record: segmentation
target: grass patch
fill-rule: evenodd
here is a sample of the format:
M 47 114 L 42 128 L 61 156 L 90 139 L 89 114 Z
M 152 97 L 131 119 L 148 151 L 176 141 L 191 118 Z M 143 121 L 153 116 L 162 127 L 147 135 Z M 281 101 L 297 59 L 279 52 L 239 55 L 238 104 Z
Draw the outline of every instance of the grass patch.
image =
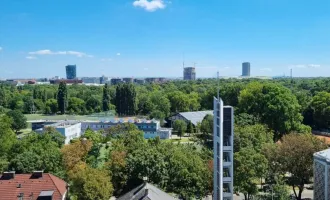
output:
M 97 159 L 98 163 L 98 167 L 102 167 L 104 164 L 108 154 L 110 148 L 107 149 L 106 146 L 108 144 L 101 144 L 99 155 L 99 157 Z
M 27 117 L 27 121 L 38 120 L 72 120 L 99 120 L 99 117 L 95 117 L 87 115 L 53 115 L 35 114 L 26 114 L 25 116 Z

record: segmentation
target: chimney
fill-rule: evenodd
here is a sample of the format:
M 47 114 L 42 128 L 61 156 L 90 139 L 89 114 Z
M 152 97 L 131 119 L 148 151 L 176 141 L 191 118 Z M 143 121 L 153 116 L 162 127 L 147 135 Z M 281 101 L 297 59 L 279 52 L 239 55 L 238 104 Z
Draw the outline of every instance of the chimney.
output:
M 3 172 L 2 177 L 2 179 L 11 180 L 9 179 L 14 179 L 15 177 L 15 171 L 10 171 L 8 172 Z
M 41 171 L 33 171 L 32 176 L 34 178 L 42 178 L 43 176 L 43 170 Z

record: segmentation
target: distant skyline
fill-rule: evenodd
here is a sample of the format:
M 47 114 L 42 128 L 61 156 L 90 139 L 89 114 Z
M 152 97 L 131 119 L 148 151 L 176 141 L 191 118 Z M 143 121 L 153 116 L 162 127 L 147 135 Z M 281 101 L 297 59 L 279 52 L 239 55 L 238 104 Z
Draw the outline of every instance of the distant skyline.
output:
M 94 76 L 98 77 L 104 75 L 112 77 L 182 77 L 183 72 L 182 65 L 184 59 L 186 67 L 196 65 L 196 77 L 216 77 L 216 72 L 220 71 L 220 76 L 240 76 L 243 62 L 251 62 L 251 76 L 270 76 L 289 75 L 292 67 L 294 76 L 330 76 L 330 23 L 330 0 L 303 1 L 293 0 L 236 0 L 232 1 L 212 0 L 201 1 L 181 0 L 100 0 L 96 1 L 78 0 L 58 0 L 54 1 L 34 0 L 2 0 L 0 8 L 0 78 L 65 77 L 65 65 L 77 65 L 77 77 Z

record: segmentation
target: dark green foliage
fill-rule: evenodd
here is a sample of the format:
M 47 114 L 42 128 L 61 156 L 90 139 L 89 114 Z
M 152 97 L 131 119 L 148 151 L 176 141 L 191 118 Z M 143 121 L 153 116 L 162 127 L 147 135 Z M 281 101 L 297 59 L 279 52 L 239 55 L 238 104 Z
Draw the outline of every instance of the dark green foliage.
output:
M 135 86 L 132 84 L 119 84 L 116 88 L 116 94 L 115 101 L 116 111 L 118 115 L 123 116 L 130 116 L 135 115 L 135 114 L 137 110 L 137 104 L 136 95 L 137 97 Z
M 311 103 L 311 107 L 313 114 L 314 119 L 315 121 L 315 125 L 316 127 L 321 129 L 325 129 L 329 128 L 330 124 L 330 93 L 326 92 L 318 92 L 313 98 Z
M 13 130 L 17 133 L 19 130 L 27 128 L 27 119 L 23 114 L 21 111 L 17 110 L 12 110 L 8 112 L 7 111 L 7 116 L 11 118 L 11 126 Z
M 185 121 L 181 120 L 176 120 L 173 125 L 173 129 L 177 132 L 178 136 L 180 136 L 180 140 L 182 136 L 183 136 L 187 129 L 187 125 Z
M 106 83 L 103 89 L 102 107 L 103 111 L 109 111 L 110 109 L 110 92 L 108 87 L 108 83 L 107 85 Z
M 245 89 L 241 91 L 239 98 L 239 103 L 240 111 L 253 115 L 259 118 L 261 122 L 267 124 L 269 128 L 275 131 L 276 135 L 275 134 L 276 138 L 280 138 L 281 135 L 293 131 L 300 131 L 306 128 L 301 124 L 303 119 L 303 118 L 300 112 L 301 107 L 298 102 L 295 96 L 291 92 L 290 90 L 284 87 L 277 84 L 271 83 L 262 84 L 259 82 L 251 82 Z
M 61 114 L 64 114 L 67 108 L 67 103 L 68 97 L 66 84 L 65 82 L 61 82 L 59 85 L 59 86 L 57 94 L 57 98 L 58 108 Z
M 30 173 L 35 170 L 43 170 L 47 173 L 52 173 L 59 176 L 63 177 L 64 174 L 62 162 L 62 157 L 60 149 L 64 142 L 64 137 L 54 129 L 47 129 L 44 134 L 31 133 L 22 139 L 16 142 L 12 147 L 10 155 L 9 169 L 14 170 L 18 173 Z
M 192 123 L 190 121 L 187 126 L 187 131 L 190 135 L 190 133 L 194 133 L 195 131 L 194 132 L 194 127 Z
M 47 114 L 56 114 L 58 111 L 58 104 L 56 100 L 57 99 L 48 99 L 46 102 L 44 113 Z
M 10 117 L 6 116 L 0 116 L 0 153 L 1 157 L 5 156 L 9 154 L 12 147 L 15 143 L 16 141 L 16 137 L 14 133 L 11 128 L 12 124 L 12 120 Z
M 112 147 L 109 157 L 109 169 L 112 175 L 112 182 L 118 195 L 126 192 L 142 183 L 142 177 L 148 177 L 148 182 L 154 184 L 168 192 L 173 192 L 177 194 L 182 198 L 187 199 L 191 199 L 195 197 L 203 197 L 210 193 L 212 176 L 211 171 L 208 164 L 210 157 L 202 158 L 203 153 L 196 150 L 193 146 L 185 145 L 174 145 L 174 144 L 155 139 L 146 142 L 142 135 L 132 132 L 120 138 L 112 141 Z

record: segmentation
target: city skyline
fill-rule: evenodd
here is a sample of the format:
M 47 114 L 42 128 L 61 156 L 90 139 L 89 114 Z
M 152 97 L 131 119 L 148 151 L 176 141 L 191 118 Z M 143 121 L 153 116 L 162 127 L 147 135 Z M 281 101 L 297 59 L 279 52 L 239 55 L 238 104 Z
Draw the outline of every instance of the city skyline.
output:
M 164 1 L 160 0 L 116 0 L 112 1 L 102 0 L 95 2 L 74 0 L 69 3 L 63 0 L 47 3 L 34 0 L 28 2 L 3 0 L 0 10 L 0 78 L 52 77 L 56 76 L 65 77 L 65 72 L 61 69 L 68 64 L 76 64 L 79 68 L 79 77 L 92 76 L 131 77 L 182 77 L 182 61 L 188 67 L 192 67 L 196 61 L 196 78 L 216 77 L 216 72 L 220 71 L 220 76 L 239 76 L 241 72 L 241 63 L 247 61 L 251 63 L 251 76 L 270 76 L 289 75 L 292 67 L 294 77 L 330 76 L 330 63 L 328 59 L 330 39 L 326 36 L 330 34 L 330 16 L 326 8 L 330 6 L 330 2 L 323 0 L 301 4 L 296 0 L 288 2 L 283 0 L 262 2 L 257 0 L 228 2 L 211 0 L 205 3 L 183 0 Z M 312 10 L 318 10 L 312 15 L 308 14 Z

